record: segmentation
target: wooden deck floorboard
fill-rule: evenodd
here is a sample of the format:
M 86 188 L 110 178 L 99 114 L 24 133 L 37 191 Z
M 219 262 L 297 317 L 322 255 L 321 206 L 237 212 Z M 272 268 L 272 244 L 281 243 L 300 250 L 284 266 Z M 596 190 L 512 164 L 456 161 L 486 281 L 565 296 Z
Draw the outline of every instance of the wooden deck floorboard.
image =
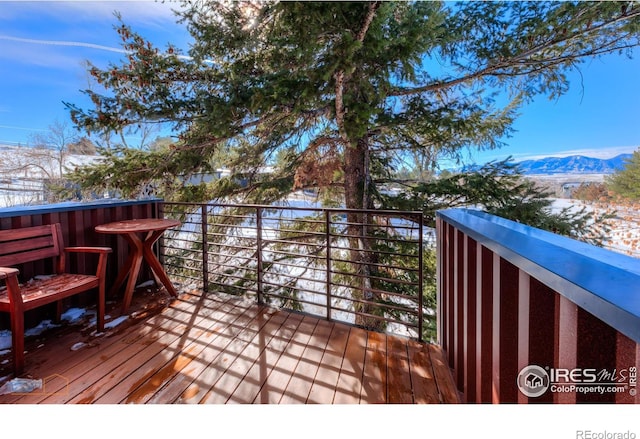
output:
M 159 314 L 148 317 L 119 331 L 91 338 L 91 342 L 78 350 L 70 350 L 71 346 L 83 340 L 81 335 L 70 333 L 26 356 L 28 373 L 31 377 L 44 379 L 45 387 L 32 393 L 0 395 L 0 404 L 153 404 L 194 403 L 227 404 L 231 403 L 286 404 L 427 403 L 458 403 L 456 389 L 439 347 L 298 314 L 261 306 L 244 299 L 222 295 L 189 293 L 175 300 Z

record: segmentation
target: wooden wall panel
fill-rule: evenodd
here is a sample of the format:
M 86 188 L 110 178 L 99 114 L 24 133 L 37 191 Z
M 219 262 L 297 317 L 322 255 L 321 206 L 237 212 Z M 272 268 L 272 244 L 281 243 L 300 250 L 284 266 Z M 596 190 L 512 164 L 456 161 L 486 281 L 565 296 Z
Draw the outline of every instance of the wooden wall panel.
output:
M 528 343 L 525 338 L 521 340 L 526 347 L 528 360 L 526 365 L 535 365 L 544 368 L 554 366 L 554 350 L 556 342 L 555 326 L 556 308 L 556 299 L 557 293 L 533 277 L 527 276 L 529 282 L 528 323 Z M 553 396 L 549 391 L 542 396 L 535 398 L 527 398 L 527 403 L 549 403 L 553 402 Z
M 61 222 L 64 241 L 66 246 L 108 246 L 114 250 L 109 256 L 107 267 L 107 289 L 115 278 L 129 251 L 127 243 L 120 237 L 113 235 L 103 235 L 95 232 L 95 226 L 109 222 L 136 218 L 153 217 L 158 211 L 157 206 L 159 200 L 99 203 L 67 203 L 59 207 L 55 205 L 44 205 L 39 208 L 0 210 L 0 230 L 12 229 Z M 98 258 L 94 255 L 75 255 L 68 255 L 67 263 L 70 270 L 80 273 L 94 273 Z M 20 280 L 25 281 L 39 274 L 51 273 L 54 267 L 50 260 L 20 265 Z M 25 318 L 26 327 L 32 327 L 44 319 L 52 319 L 55 314 L 55 304 L 49 307 L 44 307 L 28 312 Z M 67 299 L 66 307 L 77 306 L 94 305 L 95 294 L 91 292 Z M 0 313 L 0 329 L 9 329 L 9 321 L 6 313 Z M 146 266 L 141 275 L 149 276 L 150 269 Z
M 438 339 L 443 341 L 450 367 L 464 401 L 470 403 L 557 403 L 564 404 L 587 403 L 638 403 L 638 370 L 640 366 L 640 344 L 613 328 L 616 322 L 608 324 L 569 299 L 572 293 L 555 291 L 553 282 L 546 283 L 536 276 L 541 273 L 519 255 L 498 249 L 467 234 L 457 227 L 438 217 L 439 309 L 441 313 Z M 553 392 L 549 390 L 537 397 L 528 397 L 519 391 L 517 383 L 518 375 L 525 366 L 539 366 L 555 378 L 566 371 L 597 370 L 624 382 L 620 392 Z
M 487 247 L 481 246 L 481 279 L 479 283 L 479 291 L 476 293 L 479 298 L 479 308 L 480 314 L 477 319 L 477 327 L 479 327 L 478 350 L 477 358 L 479 359 L 480 378 L 479 382 L 480 386 L 478 393 L 480 398 L 478 402 L 488 403 L 492 401 L 492 373 L 493 351 L 493 326 L 492 322 L 493 308 L 493 280 L 494 276 L 493 263 L 494 259 L 493 254 Z
M 478 245 L 474 240 L 465 235 L 465 254 L 464 258 L 465 262 L 464 270 L 467 274 L 464 279 L 464 312 L 466 317 L 464 320 L 464 341 L 463 345 L 464 353 L 464 364 L 465 370 L 463 391 L 467 402 L 475 402 L 477 398 L 477 383 L 478 377 L 476 369 L 477 364 L 476 359 L 477 350 L 476 346 L 477 338 L 476 334 L 477 300 L 478 262 Z
M 454 259 L 455 263 L 454 288 L 454 312 L 455 316 L 454 335 L 454 368 L 459 392 L 464 390 L 465 364 L 464 360 L 465 356 L 464 352 L 465 346 L 465 317 L 466 313 L 465 302 L 465 291 L 464 287 L 468 273 L 466 272 L 465 243 L 465 235 L 461 232 L 455 229 L 454 238 Z

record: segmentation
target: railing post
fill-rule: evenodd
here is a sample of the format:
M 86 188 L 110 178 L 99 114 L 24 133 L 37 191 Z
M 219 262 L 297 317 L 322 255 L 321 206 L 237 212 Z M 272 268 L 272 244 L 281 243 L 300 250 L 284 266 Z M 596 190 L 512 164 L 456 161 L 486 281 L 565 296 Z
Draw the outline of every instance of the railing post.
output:
M 203 282 L 203 291 L 208 293 L 208 225 L 207 204 L 203 203 L 201 206 L 201 221 L 202 243 L 202 260 Z
M 445 278 L 444 273 L 444 259 L 443 255 L 445 250 L 444 243 L 444 225 L 442 220 L 440 217 L 436 217 L 436 229 L 435 233 L 436 245 L 436 341 L 442 348 L 446 350 L 445 338 L 443 320 L 445 307 L 443 289 L 444 291 L 444 282 Z
M 419 234 L 418 247 L 418 313 L 418 339 L 421 343 L 423 340 L 423 323 L 424 318 L 423 305 L 423 248 L 424 244 L 423 239 L 423 214 L 418 214 L 418 230 Z
M 257 300 L 258 304 L 263 304 L 263 285 L 262 281 L 263 271 L 262 248 L 262 207 L 256 207 L 256 233 L 257 237 L 256 241 L 257 251 L 257 272 L 256 276 L 257 286 Z
M 330 211 L 325 210 L 325 222 L 326 244 L 326 281 L 327 311 L 327 320 L 331 320 L 331 255 L 331 228 Z

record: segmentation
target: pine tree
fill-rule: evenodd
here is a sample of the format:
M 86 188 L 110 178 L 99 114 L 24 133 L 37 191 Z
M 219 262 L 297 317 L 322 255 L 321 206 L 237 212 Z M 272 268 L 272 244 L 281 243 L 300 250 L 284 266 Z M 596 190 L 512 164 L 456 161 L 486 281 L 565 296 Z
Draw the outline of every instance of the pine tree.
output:
M 633 154 L 626 162 L 623 169 L 615 173 L 607 179 L 607 185 L 610 190 L 621 197 L 631 200 L 636 201 L 640 200 L 640 150 L 636 150 Z
M 405 152 L 430 151 L 432 157 L 444 154 L 455 155 L 465 148 L 498 148 L 501 138 L 509 134 L 519 106 L 538 95 L 559 96 L 569 88 L 565 72 L 578 67 L 584 59 L 609 53 L 627 51 L 639 44 L 640 4 L 633 2 L 219 2 L 194 0 L 185 3 L 178 15 L 194 37 L 188 55 L 172 45 L 162 50 L 152 45 L 122 22 L 116 28 L 128 53 L 125 61 L 102 70 L 92 65 L 89 72 L 108 93 L 86 90 L 96 108 L 83 110 L 68 103 L 74 122 L 91 133 L 151 123 L 171 123 L 177 133 L 177 142 L 163 150 L 143 152 L 108 151 L 102 165 L 75 177 L 83 185 L 109 185 L 130 194 L 153 179 L 176 190 L 176 176 L 210 169 L 212 157 L 221 155 L 233 171 L 252 177 L 284 150 L 284 158 L 270 179 L 248 178 L 249 186 L 239 188 L 234 175 L 200 191 L 163 193 L 168 199 L 196 194 L 208 200 L 242 192 L 252 201 L 270 202 L 297 188 L 323 187 L 342 192 L 347 208 L 372 208 L 377 195 L 375 178 L 387 172 L 395 157 Z M 495 97 L 509 100 L 499 106 Z
M 73 122 L 90 133 L 155 122 L 172 124 L 178 140 L 162 150 L 134 151 L 124 148 L 104 151 L 105 160 L 95 167 L 78 171 L 73 178 L 83 186 L 107 186 L 128 195 L 151 182 L 161 185 L 165 199 L 206 201 L 227 197 L 268 204 L 297 189 L 318 188 L 341 197 L 348 209 L 386 207 L 379 183 L 387 179 L 399 156 L 428 152 L 427 157 L 456 156 L 467 148 L 491 149 L 502 146 L 501 139 L 509 135 L 519 107 L 540 95 L 558 97 L 570 87 L 565 73 L 589 58 L 631 50 L 640 44 L 640 5 L 636 2 L 378 2 L 242 2 L 189 0 L 177 14 L 194 38 L 188 54 L 171 45 L 161 50 L 148 42 L 123 22 L 116 26 L 128 58 L 105 69 L 90 67 L 90 74 L 107 92 L 86 91 L 96 107 L 84 110 L 68 103 Z M 361 227 L 353 227 L 351 257 L 366 283 L 377 262 L 366 238 L 359 238 Z M 206 186 L 183 187 L 191 172 L 208 172 L 220 159 L 233 173 Z M 371 223 L 371 216 L 349 213 L 348 223 Z M 277 160 L 278 166 L 266 178 L 260 171 Z

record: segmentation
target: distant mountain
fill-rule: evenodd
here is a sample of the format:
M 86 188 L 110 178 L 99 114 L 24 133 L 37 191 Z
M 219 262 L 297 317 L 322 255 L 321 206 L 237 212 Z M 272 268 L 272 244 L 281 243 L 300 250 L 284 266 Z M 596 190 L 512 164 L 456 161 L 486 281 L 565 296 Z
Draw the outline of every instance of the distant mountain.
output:
M 631 158 L 632 154 L 622 154 L 609 159 L 602 159 L 582 156 L 578 155 L 563 157 L 551 157 L 535 160 L 527 160 L 517 163 L 524 174 L 610 174 L 623 168 L 627 159 Z
M 527 160 L 519 162 L 511 162 L 517 164 L 523 174 L 528 175 L 578 174 L 611 174 L 624 167 L 627 159 L 631 158 L 632 154 L 622 154 L 615 157 L 607 159 L 603 159 L 588 157 L 577 155 L 562 157 L 550 157 L 533 160 Z M 457 169 L 447 169 L 451 172 L 471 172 L 479 170 L 483 166 L 479 164 L 469 164 Z

